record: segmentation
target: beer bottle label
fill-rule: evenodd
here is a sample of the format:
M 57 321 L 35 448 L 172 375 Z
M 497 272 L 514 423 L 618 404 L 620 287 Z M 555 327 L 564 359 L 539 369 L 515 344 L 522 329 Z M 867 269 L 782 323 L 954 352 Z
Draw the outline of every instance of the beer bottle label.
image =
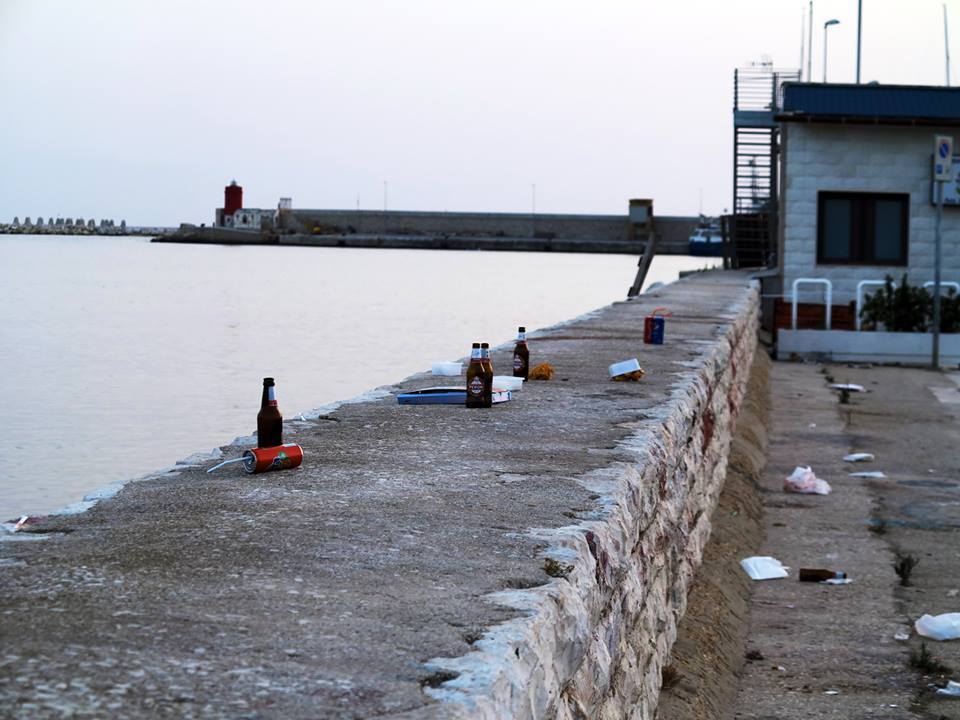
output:
M 513 364 L 514 370 L 519 371 L 523 369 L 525 364 L 524 359 L 521 355 L 515 353 Z
M 474 396 L 479 397 L 483 395 L 484 389 L 484 383 L 482 378 L 476 375 L 468 384 L 467 388 L 469 393 Z
M 275 388 L 272 386 L 267 388 L 267 402 L 268 406 L 277 406 L 278 404 L 275 395 Z

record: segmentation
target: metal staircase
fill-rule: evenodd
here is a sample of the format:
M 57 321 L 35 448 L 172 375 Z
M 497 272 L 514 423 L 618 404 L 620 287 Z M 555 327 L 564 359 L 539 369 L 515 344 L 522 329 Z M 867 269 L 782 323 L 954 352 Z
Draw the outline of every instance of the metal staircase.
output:
M 777 233 L 779 130 L 775 117 L 782 105 L 782 83 L 799 81 L 799 70 L 778 70 L 768 65 L 762 64 L 755 67 L 734 70 L 734 150 L 732 215 L 724 219 L 726 257 L 724 262 L 731 267 L 766 267 L 776 264 Z

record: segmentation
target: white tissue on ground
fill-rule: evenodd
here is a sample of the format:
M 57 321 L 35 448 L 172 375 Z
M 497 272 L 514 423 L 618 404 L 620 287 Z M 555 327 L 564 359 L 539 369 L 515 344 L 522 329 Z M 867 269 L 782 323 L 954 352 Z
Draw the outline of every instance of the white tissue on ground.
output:
M 937 689 L 937 694 L 945 695 L 955 697 L 960 697 L 960 683 L 950 680 L 946 687 Z
M 788 577 L 788 568 L 784 567 L 777 559 L 767 556 L 754 556 L 745 558 L 740 561 L 741 566 L 751 579 L 758 580 L 778 579 Z
M 789 492 L 807 494 L 815 494 L 826 495 L 831 492 L 831 486 L 825 481 L 817 478 L 811 467 L 803 467 L 797 466 L 791 475 L 786 478 L 784 482 L 784 491 Z
M 960 638 L 960 613 L 946 613 L 934 616 L 925 614 L 915 622 L 915 628 L 918 634 L 939 641 L 951 640 Z

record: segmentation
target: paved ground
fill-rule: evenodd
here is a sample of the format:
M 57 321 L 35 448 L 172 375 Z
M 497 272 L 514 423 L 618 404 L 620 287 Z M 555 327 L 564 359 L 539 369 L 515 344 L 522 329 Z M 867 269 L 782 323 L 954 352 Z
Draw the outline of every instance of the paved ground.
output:
M 207 476 L 200 468 L 163 479 L 136 483 L 81 516 L 52 519 L 0 543 L 0 629 L 0 714 L 19 718 L 72 717 L 241 717 L 274 718 L 369 717 L 436 710 L 421 686 L 442 681 L 423 667 L 426 659 L 467 654 L 483 630 L 516 614 L 484 599 L 492 591 L 546 584 L 543 548 L 527 530 L 558 527 L 593 510 L 595 498 L 575 478 L 624 457 L 616 446 L 645 411 L 664 401 L 686 362 L 708 350 L 729 305 L 745 296 L 744 276 L 714 272 L 607 310 L 530 342 L 533 361 L 551 361 L 558 373 L 554 381 L 530 384 L 509 404 L 480 412 L 457 407 L 399 407 L 393 399 L 344 407 L 289 437 L 305 446 L 307 461 L 300 470 L 247 477 L 236 468 Z M 666 346 L 642 346 L 642 317 L 659 304 L 672 308 Z M 639 355 L 649 375 L 642 383 L 610 383 L 606 369 L 610 362 Z M 404 387 L 434 385 L 432 378 L 414 377 Z M 507 351 L 497 351 L 494 365 L 507 367 Z
M 714 525 L 716 533 L 691 594 L 690 612 L 683 622 L 659 716 L 665 720 L 747 718 L 754 720 L 817 718 L 856 719 L 891 718 L 937 720 L 960 718 L 960 700 L 935 695 L 935 689 L 949 679 L 960 680 L 960 642 L 925 641 L 927 650 L 949 670 L 911 668 L 910 654 L 919 652 L 924 641 L 913 632 L 913 622 L 924 613 L 960 612 L 960 420 L 960 376 L 918 369 L 777 363 L 772 367 L 768 460 L 756 487 L 745 481 L 735 462 Z M 775 556 L 791 568 L 791 579 L 748 583 L 730 574 L 738 558 L 751 553 Z M 826 497 L 784 494 L 781 481 L 797 465 L 809 465 L 834 488 Z M 854 583 L 836 587 L 796 582 L 800 566 L 846 570 Z M 838 394 L 827 387 L 830 381 L 861 383 L 869 392 L 852 395 L 849 404 L 840 404 Z M 904 588 L 892 565 L 908 555 L 919 561 Z M 853 451 L 875 453 L 875 462 L 851 465 L 841 458 Z M 888 477 L 874 480 L 850 478 L 850 471 L 881 470 Z M 755 524 L 751 494 L 763 504 L 762 528 Z M 899 631 L 911 634 L 906 643 L 893 638 Z M 749 535 L 759 529 L 766 535 L 760 543 Z
M 748 664 L 735 713 L 740 718 L 960 718 L 960 700 L 935 700 L 926 684 L 942 678 L 924 678 L 908 666 L 909 652 L 921 645 L 915 634 L 907 644 L 893 639 L 897 631 L 911 631 L 912 621 L 925 612 L 960 611 L 960 599 L 946 595 L 960 584 L 960 457 L 957 452 L 960 428 L 954 413 L 960 405 L 940 403 L 929 387 L 945 387 L 958 396 L 957 387 L 943 374 L 917 369 L 776 364 L 773 375 L 773 433 L 763 485 L 767 537 L 758 554 L 775 556 L 793 569 L 791 580 L 754 583 L 748 656 L 758 658 Z M 783 494 L 781 480 L 797 465 L 809 465 L 834 488 L 827 497 Z M 825 567 L 847 571 L 854 580 L 852 585 L 834 587 L 795 581 L 799 566 Z M 900 587 L 893 565 L 897 552 L 920 558 L 909 588 Z M 853 395 L 848 405 L 840 405 L 837 393 L 828 388 L 828 379 L 862 384 L 869 392 Z M 929 643 L 931 649 L 947 663 L 960 670 L 960 644 Z M 852 466 L 841 458 L 850 451 L 874 452 L 876 462 Z M 888 476 L 883 481 L 849 478 L 849 471 L 880 470 Z

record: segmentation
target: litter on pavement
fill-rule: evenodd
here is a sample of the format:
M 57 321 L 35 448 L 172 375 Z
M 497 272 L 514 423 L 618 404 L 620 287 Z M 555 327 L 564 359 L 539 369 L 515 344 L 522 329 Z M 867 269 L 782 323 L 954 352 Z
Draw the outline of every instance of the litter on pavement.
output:
M 644 373 L 636 357 L 631 359 L 611 364 L 608 369 L 610 378 L 614 380 L 638 380 L 642 378 Z
M 549 381 L 554 377 L 555 371 L 553 367 L 548 363 L 542 363 L 530 369 L 528 376 L 528 380 L 538 380 Z
M 865 388 L 861 385 L 852 383 L 839 383 L 837 384 L 831 384 L 829 387 L 832 389 L 841 390 L 845 390 L 851 392 L 865 392 Z
M 960 683 L 953 681 L 949 681 L 946 687 L 937 689 L 937 694 L 945 695 L 953 697 L 960 697 Z
M 860 471 L 858 472 L 849 473 L 849 477 L 866 478 L 872 478 L 876 479 L 887 478 L 883 471 Z
M 844 461 L 853 463 L 858 462 L 872 462 L 876 457 L 871 453 L 860 452 L 862 453 L 852 453 L 843 457 Z
M 784 567 L 777 559 L 767 556 L 752 556 L 741 560 L 740 563 L 744 570 L 752 580 L 761 580 L 778 579 L 788 577 L 788 568 Z
M 918 634 L 939 641 L 951 640 L 960 638 L 960 613 L 946 613 L 934 616 L 925 614 L 915 622 L 915 628 Z
M 796 493 L 825 495 L 831 493 L 831 486 L 825 481 L 817 478 L 815 474 L 810 467 L 799 467 L 798 465 L 789 477 L 784 480 L 784 491 Z

